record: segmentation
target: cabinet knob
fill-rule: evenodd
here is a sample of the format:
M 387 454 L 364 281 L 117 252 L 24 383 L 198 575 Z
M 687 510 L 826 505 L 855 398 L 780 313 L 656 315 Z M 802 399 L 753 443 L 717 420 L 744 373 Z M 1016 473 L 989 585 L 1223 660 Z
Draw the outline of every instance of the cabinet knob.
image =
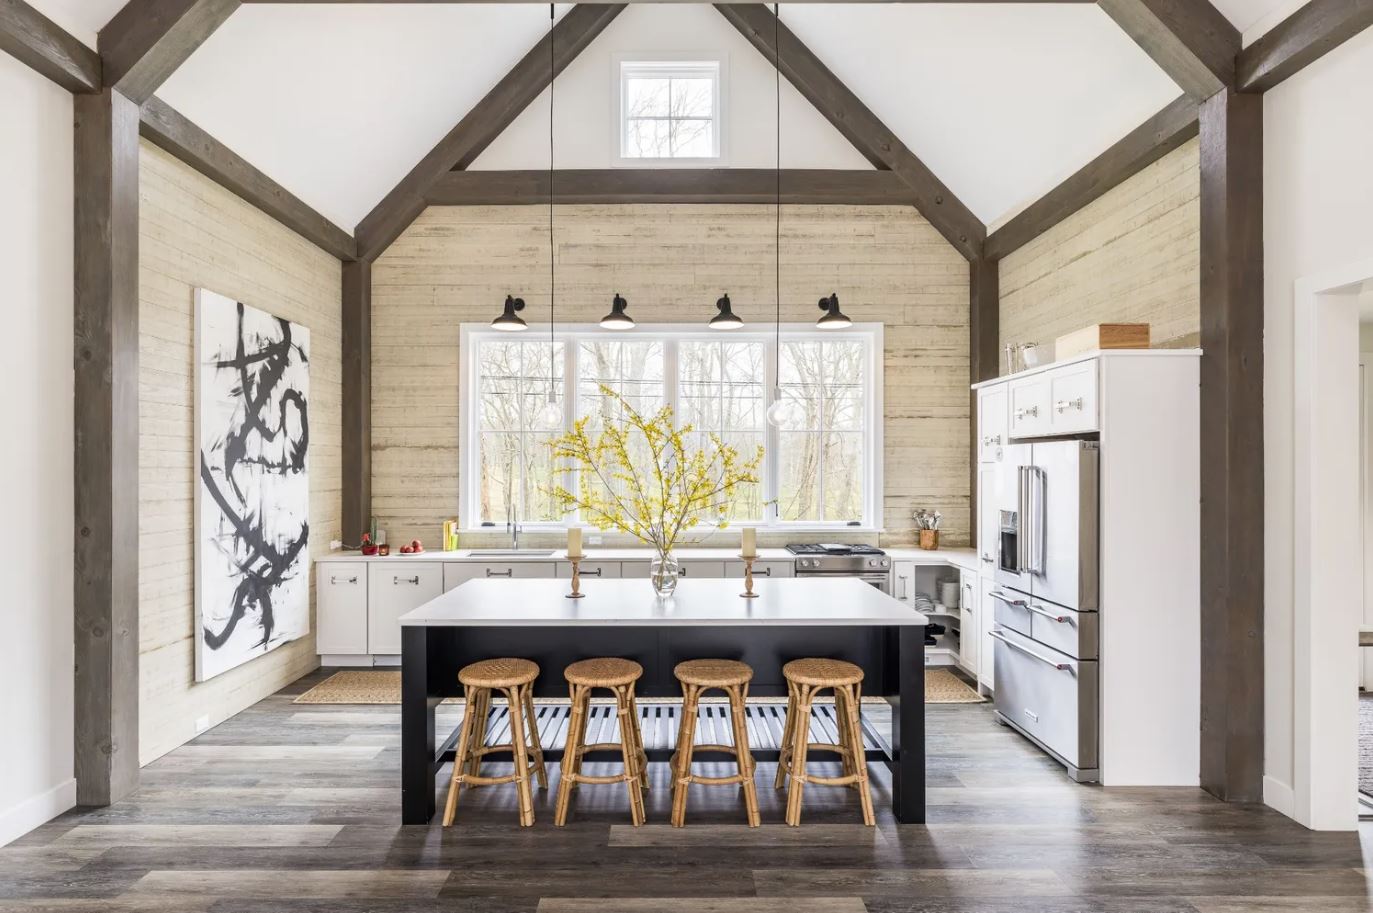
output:
M 418 576 L 403 578 L 396 575 L 393 579 L 393 585 L 399 585 L 403 583 L 414 585 L 419 585 L 420 581 Z

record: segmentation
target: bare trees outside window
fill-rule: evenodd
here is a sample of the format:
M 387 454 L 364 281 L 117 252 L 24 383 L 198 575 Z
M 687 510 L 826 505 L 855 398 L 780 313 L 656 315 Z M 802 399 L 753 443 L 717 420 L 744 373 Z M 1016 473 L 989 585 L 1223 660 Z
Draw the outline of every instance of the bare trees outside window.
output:
M 719 157 L 719 62 L 622 62 L 621 67 L 620 92 L 620 154 L 622 158 L 640 160 L 671 159 L 714 159 Z

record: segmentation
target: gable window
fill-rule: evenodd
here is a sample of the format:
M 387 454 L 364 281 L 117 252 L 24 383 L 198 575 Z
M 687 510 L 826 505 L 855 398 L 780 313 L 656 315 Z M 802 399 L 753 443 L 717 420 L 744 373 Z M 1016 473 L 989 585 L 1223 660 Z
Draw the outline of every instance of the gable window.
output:
M 618 92 L 619 96 L 618 143 L 620 160 L 641 164 L 657 161 L 710 161 L 720 159 L 720 99 L 721 61 L 639 61 L 621 60 L 619 64 Z
M 615 333 L 593 326 L 560 327 L 556 345 L 545 339 L 514 340 L 481 324 L 462 327 L 461 438 L 463 527 L 502 526 L 514 516 L 532 526 L 580 525 L 579 516 L 559 515 L 546 491 L 554 484 L 620 484 L 586 478 L 552 462 L 548 442 L 586 416 L 594 434 L 606 410 L 612 417 L 620 407 L 600 391 L 604 384 L 646 416 L 670 403 L 677 423 L 694 426 L 693 446 L 708 446 L 712 434 L 747 455 L 760 445 L 766 449 L 759 482 L 741 493 L 729 522 L 779 528 L 880 527 L 881 455 L 881 327 L 861 324 L 839 335 L 805 326 L 783 327 L 779 345 L 772 331 L 731 333 L 727 340 L 694 327 L 662 325 Z M 780 369 L 780 393 L 792 404 L 781 427 L 771 427 L 764 418 L 772 401 L 774 364 Z M 553 427 L 539 425 L 539 415 L 551 382 L 563 413 Z

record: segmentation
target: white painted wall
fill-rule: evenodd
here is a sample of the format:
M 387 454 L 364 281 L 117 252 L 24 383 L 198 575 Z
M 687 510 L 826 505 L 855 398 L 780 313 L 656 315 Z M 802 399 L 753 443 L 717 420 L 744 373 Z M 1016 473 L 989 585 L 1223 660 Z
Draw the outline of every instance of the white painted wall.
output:
M 555 86 L 555 154 L 557 168 L 609 168 L 615 164 L 617 77 L 614 68 L 617 54 L 646 59 L 699 55 L 703 60 L 723 56 L 726 62 L 722 159 L 719 167 L 770 168 L 776 164 L 776 90 L 773 65 L 709 4 L 631 4 L 560 75 Z M 784 78 L 782 82 L 782 166 L 790 168 L 865 169 L 871 166 Z M 548 167 L 548 91 L 531 104 L 473 164 L 473 170 L 540 169 Z
M 1373 29 L 1369 29 L 1264 95 L 1265 213 L 1265 590 L 1265 798 L 1271 805 L 1292 814 L 1296 755 L 1311 748 L 1297 745 L 1294 695 L 1301 690 L 1294 678 L 1294 564 L 1299 542 L 1294 540 L 1295 500 L 1294 440 L 1299 404 L 1294 396 L 1294 288 L 1298 280 L 1345 269 L 1350 264 L 1373 259 L 1373 118 L 1364 115 L 1373 108 Z
M 0 296 L 6 335 L 7 421 L 11 430 L 0 449 L 0 502 L 3 506 L 5 557 L 0 569 L 0 723 L 0 846 L 74 805 L 73 752 L 73 547 L 70 524 L 73 513 L 72 240 L 72 102 L 70 94 L 5 54 L 0 54 L 0 93 L 5 117 L 0 118 Z

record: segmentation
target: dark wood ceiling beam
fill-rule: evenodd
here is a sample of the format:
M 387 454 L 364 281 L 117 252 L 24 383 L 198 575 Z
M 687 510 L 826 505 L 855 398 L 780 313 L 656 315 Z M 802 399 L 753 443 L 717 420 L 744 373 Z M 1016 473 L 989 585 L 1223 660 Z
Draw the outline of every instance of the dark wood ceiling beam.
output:
M 1239 53 L 1237 64 L 1236 81 L 1238 90 L 1246 92 L 1265 92 L 1373 24 L 1373 0 L 1312 0 Z
M 130 0 L 99 33 L 99 51 L 103 62 L 105 82 L 138 104 L 148 101 L 165 80 L 240 6 L 240 0 Z
M 1199 102 L 1234 83 L 1235 59 L 1240 50 L 1239 31 L 1208 0 L 1098 0 L 1100 7 L 1195 101 Z
M 695 169 L 624 168 L 597 170 L 558 170 L 554 176 L 555 201 L 565 204 L 691 203 L 772 203 L 776 198 L 779 177 L 773 169 Z M 781 200 L 788 204 L 853 205 L 914 205 L 916 195 L 894 172 L 879 170 L 846 170 L 798 169 L 781 171 Z M 425 195 L 428 205 L 521 205 L 546 204 L 549 196 L 548 171 L 452 171 L 440 178 Z
M 154 96 L 142 107 L 140 118 L 140 132 L 143 137 L 331 254 L 345 261 L 356 257 L 356 244 L 351 236 L 164 102 Z
M 102 83 L 100 58 L 94 51 L 22 0 L 0 0 L 0 50 L 9 54 L 47 78 L 73 93 L 92 93 L 100 91 Z
M 716 9 L 770 61 L 780 53 L 780 68 L 783 74 L 812 105 L 874 165 L 893 171 L 916 193 L 916 208 L 951 244 L 970 260 L 978 256 L 986 233 L 985 226 L 914 153 L 905 146 L 858 97 L 843 84 L 783 23 L 779 30 L 771 9 L 759 4 L 716 4 Z
M 369 527 L 371 515 L 372 476 L 371 371 L 371 326 L 372 264 L 366 260 L 342 263 L 342 382 L 341 451 L 343 540 L 350 545 L 358 543 L 362 532 Z
M 548 86 L 553 76 L 560 72 L 586 48 L 623 9 L 623 4 L 579 4 L 557 21 L 552 37 L 555 56 L 550 72 L 549 35 L 545 35 L 483 99 L 404 177 L 398 185 L 357 225 L 358 254 L 362 259 L 373 260 L 403 232 L 426 206 L 426 195 L 435 182 L 454 169 L 464 169 Z
M 1196 136 L 1198 132 L 1198 106 L 1190 97 L 1181 96 L 1038 200 L 989 235 L 984 246 L 984 256 L 999 259 L 1032 240 Z
M 301 4 L 324 5 L 347 4 L 393 5 L 479 3 L 506 3 L 547 5 L 547 0 L 241 0 L 246 4 Z M 883 0 L 883 2 L 906 3 L 928 3 L 968 5 L 982 3 L 1011 3 L 1042 4 L 1047 2 L 1075 4 L 1096 2 L 1096 0 Z M 874 0 L 787 0 L 788 4 L 807 3 L 870 3 Z M 626 0 L 630 3 L 697 3 L 701 0 Z M 773 0 L 744 0 L 765 6 Z

